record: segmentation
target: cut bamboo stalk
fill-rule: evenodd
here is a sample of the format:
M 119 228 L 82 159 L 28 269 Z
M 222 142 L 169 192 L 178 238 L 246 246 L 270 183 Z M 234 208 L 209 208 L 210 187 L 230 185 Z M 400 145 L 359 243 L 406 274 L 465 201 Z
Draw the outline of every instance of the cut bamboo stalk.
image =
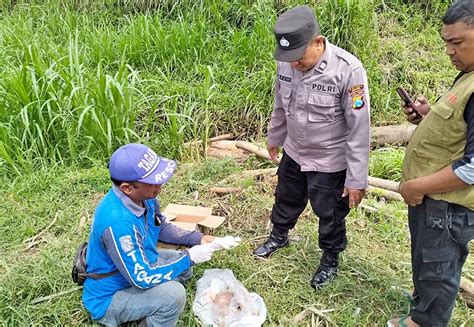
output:
M 223 140 L 230 140 L 234 137 L 232 133 L 228 133 L 230 134 L 225 134 L 210 138 L 207 141 L 207 143 L 210 143 Z M 197 140 L 195 141 L 187 142 L 183 145 L 188 146 L 193 145 L 202 144 L 203 141 L 201 140 Z
M 234 138 L 233 134 L 231 133 L 227 134 L 225 134 L 214 137 L 208 139 L 208 143 L 210 143 L 222 140 L 230 140 Z
M 369 185 L 368 189 L 367 187 L 367 192 L 370 193 L 382 196 L 383 197 L 388 200 L 392 200 L 403 201 L 403 198 L 399 193 L 388 190 L 382 188 L 374 187 Z
M 238 141 L 237 143 L 236 141 L 236 147 L 249 152 L 253 153 L 262 158 L 264 158 L 268 160 L 271 160 L 270 156 L 267 149 L 261 148 L 251 143 L 242 141 Z
M 369 176 L 368 181 L 369 185 L 380 188 L 399 193 L 399 183 L 394 181 L 388 180 L 383 179 Z
M 366 204 L 364 200 L 361 200 L 363 201 L 359 204 L 359 208 L 360 207 L 370 212 L 374 212 L 372 213 L 378 212 L 378 209 L 369 205 Z

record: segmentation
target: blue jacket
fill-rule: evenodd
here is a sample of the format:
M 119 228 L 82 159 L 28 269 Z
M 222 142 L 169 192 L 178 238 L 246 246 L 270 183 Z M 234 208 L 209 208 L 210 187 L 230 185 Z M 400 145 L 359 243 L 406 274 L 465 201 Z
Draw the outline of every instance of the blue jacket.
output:
M 188 232 L 166 222 L 165 218 L 160 212 L 158 200 L 154 199 L 144 201 L 145 209 L 133 203 L 119 188 L 114 186 L 107 194 L 96 209 L 91 230 L 86 260 L 88 265 L 87 272 L 92 273 L 102 274 L 118 270 L 117 274 L 101 279 L 87 278 L 84 285 L 82 301 L 94 320 L 104 316 L 114 294 L 118 291 L 132 286 L 142 289 L 147 289 L 164 282 L 173 280 L 192 265 L 188 252 L 184 251 L 171 260 L 166 261 L 160 258 L 157 249 L 158 240 L 169 243 L 192 246 L 200 243 L 202 234 L 198 232 Z

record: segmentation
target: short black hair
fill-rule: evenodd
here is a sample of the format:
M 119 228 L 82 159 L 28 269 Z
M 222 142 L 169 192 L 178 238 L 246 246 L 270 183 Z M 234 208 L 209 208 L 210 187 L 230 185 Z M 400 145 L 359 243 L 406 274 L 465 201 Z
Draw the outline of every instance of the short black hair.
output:
M 114 185 L 117 185 L 115 186 L 120 187 L 122 183 L 128 183 L 134 185 L 135 185 L 134 183 L 139 181 L 123 181 L 115 179 L 111 177 L 110 178 Z
M 110 178 L 114 185 L 118 186 L 119 188 L 121 184 L 125 182 L 125 181 L 118 180 L 111 177 Z
M 453 4 L 447 11 L 442 19 L 442 22 L 447 25 L 451 25 L 460 22 L 462 22 L 469 26 L 469 27 L 474 28 L 474 0 L 456 0 Z

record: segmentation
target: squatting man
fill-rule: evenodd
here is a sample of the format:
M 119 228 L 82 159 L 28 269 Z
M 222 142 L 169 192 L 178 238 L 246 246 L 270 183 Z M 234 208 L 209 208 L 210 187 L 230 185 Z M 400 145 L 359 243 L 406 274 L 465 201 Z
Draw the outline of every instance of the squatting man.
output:
M 110 177 L 113 183 L 112 187 L 96 208 L 90 233 L 89 246 L 86 259 L 88 277 L 85 282 L 83 292 L 83 302 L 93 319 L 102 324 L 112 326 L 131 321 L 141 321 L 139 326 L 174 326 L 185 306 L 186 295 L 183 283 L 190 279 L 192 266 L 210 260 L 214 251 L 221 249 L 228 249 L 239 244 L 240 239 L 231 236 L 215 237 L 195 231 L 189 232 L 169 223 L 161 213 L 158 199 L 162 186 L 172 177 L 176 167 L 175 161 L 160 157 L 151 149 L 142 144 L 128 144 L 121 147 L 113 153 L 109 163 Z M 165 250 L 157 249 L 157 241 L 191 247 L 185 251 Z

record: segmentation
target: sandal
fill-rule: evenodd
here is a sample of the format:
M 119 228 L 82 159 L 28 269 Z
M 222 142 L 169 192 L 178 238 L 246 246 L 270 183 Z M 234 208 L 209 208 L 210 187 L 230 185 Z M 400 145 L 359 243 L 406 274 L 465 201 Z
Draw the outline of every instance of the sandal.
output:
M 387 322 L 387 327 L 409 327 L 414 325 L 410 324 L 410 326 L 404 322 L 409 318 L 410 318 L 410 321 L 414 323 L 416 326 L 420 326 L 411 320 L 411 316 L 408 314 L 407 314 L 400 317 L 395 318 L 388 321 Z

